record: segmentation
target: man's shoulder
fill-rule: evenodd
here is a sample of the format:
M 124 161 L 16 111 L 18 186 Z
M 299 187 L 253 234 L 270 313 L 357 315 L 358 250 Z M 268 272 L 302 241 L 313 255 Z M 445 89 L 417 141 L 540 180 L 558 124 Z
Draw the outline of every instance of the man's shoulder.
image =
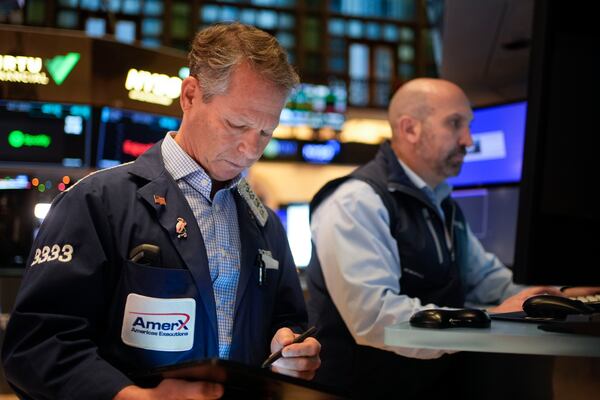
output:
M 92 172 L 82 178 L 78 181 L 66 191 L 75 193 L 80 191 L 93 190 L 97 190 L 109 185 L 113 186 L 118 185 L 119 182 L 130 180 L 130 173 L 133 162 L 129 162 L 112 167 Z
M 331 195 L 340 198 L 361 198 L 361 195 L 368 195 L 376 193 L 374 189 L 371 184 L 364 180 L 354 177 L 350 177 L 340 184 Z
M 377 208 L 382 204 L 382 200 L 376 191 L 370 184 L 363 180 L 352 177 L 349 178 L 336 187 L 330 194 L 319 203 L 315 209 L 315 212 L 320 209 L 322 210 L 331 207 L 349 207 L 353 208 L 362 204 Z

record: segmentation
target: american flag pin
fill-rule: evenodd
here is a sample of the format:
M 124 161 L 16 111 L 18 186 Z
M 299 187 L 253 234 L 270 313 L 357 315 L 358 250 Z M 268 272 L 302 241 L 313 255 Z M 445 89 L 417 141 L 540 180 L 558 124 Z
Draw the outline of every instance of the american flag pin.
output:
M 177 217 L 176 229 L 177 237 L 178 239 L 187 238 L 187 232 L 186 228 L 187 224 L 186 222 L 183 218 L 179 217 L 178 219 Z

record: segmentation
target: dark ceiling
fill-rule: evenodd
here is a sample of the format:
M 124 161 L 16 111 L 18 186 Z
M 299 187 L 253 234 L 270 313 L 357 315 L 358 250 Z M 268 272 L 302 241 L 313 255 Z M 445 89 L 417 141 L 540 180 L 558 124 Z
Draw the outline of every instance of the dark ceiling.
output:
M 526 98 L 527 89 L 528 67 L 534 0 L 445 0 L 442 34 L 442 52 L 440 76 L 459 84 L 467 93 L 473 104 L 477 106 Z

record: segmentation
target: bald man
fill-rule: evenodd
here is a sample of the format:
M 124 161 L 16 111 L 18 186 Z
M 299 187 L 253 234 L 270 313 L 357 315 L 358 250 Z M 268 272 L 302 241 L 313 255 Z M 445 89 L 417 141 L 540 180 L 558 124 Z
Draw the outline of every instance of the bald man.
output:
M 556 288 L 542 287 L 523 288 L 512 283 L 512 273 L 493 254 L 487 253 L 472 232 L 459 206 L 450 196 L 451 188 L 444 180 L 459 173 L 468 147 L 473 144 L 469 126 L 473 115 L 468 99 L 459 87 L 449 81 L 420 78 L 406 83 L 395 94 L 389 106 L 388 115 L 393 134 L 390 142 L 383 143 L 374 159 L 348 176 L 331 181 L 319 191 L 311 203 L 312 215 L 311 227 L 315 249 L 308 271 L 309 317 L 319 329 L 319 339 L 323 345 L 321 368 L 315 379 L 324 383 L 348 389 L 357 398 L 391 398 L 401 395 L 409 398 L 448 393 L 448 387 L 443 385 L 457 370 L 456 355 L 447 356 L 445 351 L 408 348 L 387 348 L 384 343 L 384 327 L 408 320 L 416 311 L 439 307 L 463 307 L 466 301 L 481 304 L 501 304 L 493 311 L 504 312 L 521 310 L 523 299 L 538 292 L 559 293 Z

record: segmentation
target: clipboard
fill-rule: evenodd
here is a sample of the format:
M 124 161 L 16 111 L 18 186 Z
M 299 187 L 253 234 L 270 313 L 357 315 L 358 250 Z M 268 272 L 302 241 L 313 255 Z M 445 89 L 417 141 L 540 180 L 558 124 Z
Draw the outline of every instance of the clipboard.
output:
M 164 379 L 182 379 L 190 381 L 198 381 L 198 380 L 221 383 L 225 388 L 223 399 L 246 399 L 250 398 L 280 400 L 302 400 L 306 399 L 323 400 L 340 400 L 349 398 L 343 394 L 334 392 L 328 387 L 312 382 L 276 373 L 269 370 L 256 367 L 229 360 L 212 358 L 203 360 L 194 361 L 161 367 L 148 371 L 131 375 L 135 382 L 143 382 L 141 386 L 154 386 Z

